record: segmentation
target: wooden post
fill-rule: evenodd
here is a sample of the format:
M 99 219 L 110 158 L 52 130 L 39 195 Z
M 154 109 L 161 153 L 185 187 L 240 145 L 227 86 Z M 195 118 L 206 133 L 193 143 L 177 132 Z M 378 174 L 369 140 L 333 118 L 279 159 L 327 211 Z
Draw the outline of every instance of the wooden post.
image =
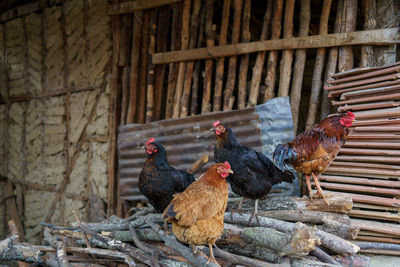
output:
M 201 113 L 203 113 L 211 111 L 211 106 L 210 102 L 211 96 L 211 83 L 213 63 L 213 59 L 208 59 L 210 60 L 206 60 L 205 73 L 203 85 L 203 91 L 202 104 Z M 215 32 L 214 26 L 212 22 L 213 14 L 213 8 L 214 0 L 206 0 L 205 23 L 205 27 L 206 39 L 207 47 L 213 47 L 215 40 L 214 32 Z
M 341 32 L 350 32 L 355 31 L 356 26 L 357 8 L 357 1 L 349 0 L 344 0 L 342 15 L 342 19 Z M 338 62 L 339 72 L 340 72 L 352 69 L 353 67 L 353 51 L 351 46 L 345 46 L 339 48 L 339 64 Z
M 306 125 L 306 129 L 311 128 L 315 124 L 316 116 L 317 111 L 319 103 L 320 93 L 322 85 L 322 72 L 324 64 L 325 52 L 325 48 L 318 48 L 316 57 L 315 62 L 313 74 L 311 89 L 311 93 L 309 105 L 308 115 Z M 331 4 L 331 0 L 324 0 L 321 15 L 319 29 L 319 35 L 327 34 L 328 30 L 328 22 Z
M 257 101 L 259 93 L 259 87 L 264 63 L 266 54 L 266 50 L 261 52 L 258 52 L 254 66 L 252 70 L 253 73 L 251 82 L 250 89 L 249 97 L 247 107 L 252 107 L 257 105 Z M 270 29 L 269 24 L 271 19 L 273 7 L 273 2 L 268 0 L 266 10 L 264 17 L 262 29 L 260 37 L 260 40 L 266 40 L 269 34 Z
M 199 95 L 198 91 L 199 87 L 199 80 L 200 66 L 200 62 L 198 59 L 195 63 L 193 74 L 192 96 L 191 99 L 191 115 L 194 115 L 198 113 L 198 103 Z M 197 43 L 197 47 L 201 47 L 204 39 L 205 9 L 206 8 L 202 8 L 201 10 L 200 19 L 200 25 L 198 41 Z
M 189 115 L 190 91 L 191 93 L 192 78 L 195 62 L 191 61 L 186 64 L 186 72 L 184 82 L 184 86 L 183 93 L 181 99 L 180 117 L 186 117 Z M 198 31 L 199 21 L 199 16 L 201 4 L 201 0 L 194 0 L 193 13 L 192 12 L 190 31 L 190 35 L 189 48 L 196 48 L 197 42 Z
M 304 69 L 306 60 L 306 49 L 297 49 L 295 56 L 296 57 L 294 66 L 293 75 L 292 88 L 291 92 L 290 99 L 292 114 L 294 132 L 297 133 L 298 123 L 299 109 L 300 103 L 302 86 L 303 82 Z M 299 36 L 307 36 L 308 34 L 309 27 L 311 15 L 310 8 L 310 0 L 301 0 L 300 21 Z
M 221 111 L 222 91 L 223 86 L 224 66 L 224 62 L 225 58 L 221 57 L 217 59 L 216 70 L 215 85 L 214 92 L 213 111 Z M 227 41 L 227 35 L 229 19 L 230 11 L 230 6 L 231 0 L 224 0 L 223 5 L 222 17 L 221 24 L 221 28 L 219 36 L 219 45 L 225 45 Z
M 241 61 L 239 71 L 238 94 L 238 108 L 240 109 L 245 108 L 246 104 L 247 84 L 247 78 L 249 59 L 249 54 L 244 54 L 246 55 L 241 56 Z M 243 12 L 242 35 L 242 43 L 246 43 L 250 41 L 250 27 L 251 5 L 251 0 L 245 0 L 244 3 Z
M 145 123 L 146 107 L 146 97 L 147 79 L 146 81 L 147 75 L 148 56 L 149 38 L 149 10 L 145 10 L 143 18 L 142 37 L 140 61 L 139 74 L 139 85 L 138 104 L 137 123 Z
M 149 46 L 148 50 L 149 58 L 148 56 L 147 81 L 147 90 L 146 113 L 146 120 L 145 118 L 146 123 L 153 121 L 154 109 L 154 77 L 155 65 L 151 61 L 151 56 L 155 51 L 155 42 L 157 26 L 156 22 L 157 22 L 157 9 L 150 9 L 150 16 L 149 23 L 150 29 Z
M 166 64 L 160 64 L 156 66 L 155 70 L 154 93 L 154 120 L 161 120 L 161 111 L 163 103 L 164 94 L 163 85 L 165 74 Z M 167 49 L 167 43 L 169 27 L 170 26 L 169 7 L 162 7 L 159 11 L 158 28 L 157 35 L 157 39 L 156 43 L 157 45 L 156 49 L 158 53 L 161 52 L 165 52 Z
M 115 173 L 116 159 L 116 149 L 117 121 L 117 108 L 119 85 L 119 69 L 118 65 L 121 31 L 121 16 L 112 16 L 113 45 L 112 71 L 111 80 L 111 88 L 109 104 L 109 132 L 108 177 L 107 216 L 115 214 L 117 206 L 117 198 L 118 194 L 116 194 L 118 185 Z M 72 168 L 77 156 L 75 153 L 72 160 L 71 158 L 68 168 L 68 176 L 72 172 Z M 65 190 L 67 183 L 66 181 L 60 188 L 58 195 Z M 49 213 L 45 221 L 49 222 L 52 214 Z M 83 142 L 77 147 L 81 149 Z
M 183 90 L 184 75 L 185 73 L 186 62 L 179 62 L 178 73 L 176 87 L 174 95 L 173 109 L 172 118 L 179 118 L 180 102 Z M 181 40 L 181 50 L 185 50 L 188 48 L 189 40 L 189 26 L 190 10 L 191 0 L 184 0 L 183 5 L 182 21 Z
M 25 240 L 23 225 L 21 219 L 19 215 L 15 199 L 13 196 L 14 195 L 14 191 L 12 183 L 8 180 L 6 181 L 6 185 L 4 188 L 4 195 L 8 197 L 5 201 L 7 207 L 8 213 L 9 213 L 11 218 L 15 223 L 20 234 L 20 240 L 23 241 Z
M 137 105 L 139 69 L 140 49 L 142 28 L 143 12 L 141 11 L 136 11 L 133 16 L 133 31 L 131 51 L 131 56 L 130 83 L 129 105 L 127 113 L 126 124 L 133 123 L 135 118 Z
M 232 56 L 229 60 L 229 66 L 227 79 L 225 89 L 223 95 L 224 95 L 223 102 L 223 109 L 224 111 L 228 110 L 232 110 L 234 99 L 233 93 L 235 85 L 236 79 L 236 70 L 237 56 Z M 233 0 L 234 14 L 233 21 L 232 38 L 231 43 L 234 44 L 239 42 L 240 32 L 240 26 L 243 0 Z
M 292 71 L 291 67 L 293 59 L 293 50 L 284 50 L 282 53 L 282 58 L 280 64 L 280 79 L 279 84 L 278 97 L 288 96 L 289 92 L 289 88 L 291 75 L 291 71 Z M 285 6 L 284 31 L 284 38 L 293 38 L 293 18 L 295 2 L 294 0 L 289 0 L 285 2 Z
M 362 3 L 362 10 L 364 17 L 364 30 L 372 30 L 376 28 L 376 7 L 375 0 L 363 0 Z M 373 66 L 375 65 L 374 58 L 374 54 L 373 47 L 371 46 L 362 46 L 361 51 L 361 57 L 360 66 L 363 67 L 368 67 Z
M 330 50 L 327 64 L 324 82 L 324 86 L 323 87 L 327 86 L 327 80 L 336 72 L 338 56 L 338 47 L 331 47 Z M 330 110 L 331 103 L 328 97 L 329 90 L 323 90 L 322 102 L 321 107 L 321 114 L 320 118 L 321 120 L 325 118 L 330 114 L 329 110 Z M 336 33 L 340 32 L 340 29 L 342 17 L 343 4 L 343 0 L 338 0 L 337 5 L 337 10 L 335 23 L 334 28 L 334 33 Z
M 176 86 L 177 80 L 178 63 L 170 63 L 169 65 L 168 86 L 167 90 L 166 111 L 166 118 L 171 118 L 173 110 L 173 104 L 174 94 Z M 181 5 L 182 4 L 178 3 L 173 6 L 172 32 L 171 33 L 171 51 L 179 49 L 180 45 L 179 30 L 181 26 L 180 13 L 181 15 Z
M 121 114 L 120 121 L 120 125 L 124 125 L 126 121 L 127 110 L 128 106 L 129 92 L 129 68 L 128 66 L 124 66 L 122 72 L 122 76 L 121 80 L 122 86 L 121 107 Z
M 264 82 L 266 87 L 264 95 L 264 102 L 272 98 L 273 98 L 275 82 L 276 66 L 278 54 L 278 51 L 270 51 L 267 62 L 267 72 L 266 77 Z M 275 7 L 273 19 L 272 24 L 272 29 L 271 40 L 279 39 L 281 32 L 281 24 L 283 4 L 283 0 L 277 0 L 275 3 Z

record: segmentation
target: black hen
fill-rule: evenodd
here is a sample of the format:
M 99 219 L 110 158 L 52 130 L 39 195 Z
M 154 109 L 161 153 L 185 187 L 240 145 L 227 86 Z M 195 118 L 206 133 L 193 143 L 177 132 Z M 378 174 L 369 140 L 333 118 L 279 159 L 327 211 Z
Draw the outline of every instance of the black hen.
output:
M 162 213 L 173 198 L 174 193 L 182 192 L 195 180 L 194 176 L 182 170 L 178 170 L 169 165 L 165 149 L 162 145 L 155 142 L 154 138 L 150 138 L 145 145 L 146 152 L 148 156 L 140 173 L 138 186 L 141 193 L 147 197 L 150 203 L 158 213 Z
M 294 178 L 293 173 L 287 172 L 283 172 L 267 157 L 263 154 L 254 150 L 253 148 L 241 145 L 236 138 L 233 132 L 230 128 L 225 126 L 218 121 L 215 121 L 213 129 L 217 138 L 217 142 L 214 151 L 214 158 L 217 163 L 228 161 L 232 165 L 233 174 L 229 175 L 228 180 L 234 193 L 238 194 L 243 197 L 238 208 L 240 211 L 244 197 L 256 200 L 255 207 L 252 217 L 257 216 L 258 203 L 258 199 L 268 194 L 272 187 L 274 185 L 283 181 L 292 183 Z

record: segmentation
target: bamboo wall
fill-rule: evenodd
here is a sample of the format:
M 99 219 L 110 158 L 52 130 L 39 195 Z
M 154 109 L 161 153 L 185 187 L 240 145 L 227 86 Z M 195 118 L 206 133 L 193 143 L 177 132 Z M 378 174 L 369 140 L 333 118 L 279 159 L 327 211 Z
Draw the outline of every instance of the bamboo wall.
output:
M 222 45 L 251 43 L 256 41 L 284 39 L 339 33 L 388 28 L 396 26 L 394 14 L 387 16 L 384 24 L 378 16 L 382 11 L 381 6 L 391 6 L 394 11 L 399 9 L 398 5 L 392 1 L 372 1 L 368 0 L 356 1 L 345 0 L 331 1 L 289 0 L 285 1 L 229 0 L 220 1 L 204 0 L 171 0 L 171 4 L 150 8 L 160 2 L 154 0 L 152 6 L 138 5 L 129 9 L 127 5 L 114 4 L 111 8 L 111 14 L 120 21 L 120 33 L 118 39 L 114 40 L 114 45 L 119 47 L 118 77 L 121 81 L 119 90 L 122 98 L 121 107 L 121 124 L 134 123 L 145 123 L 162 119 L 183 117 L 215 111 L 228 110 L 254 106 L 276 96 L 290 96 L 295 128 L 301 131 L 328 115 L 330 111 L 330 105 L 326 93 L 322 92 L 323 81 L 336 72 L 350 69 L 359 66 L 368 66 L 394 62 L 396 58 L 396 53 L 387 53 L 385 60 L 373 55 L 386 50 L 376 46 L 387 44 L 386 41 L 370 35 L 355 37 L 361 39 L 356 46 L 333 47 L 337 44 L 348 44 L 347 38 L 338 36 L 313 40 L 324 43 L 318 48 L 302 49 L 284 49 L 285 44 L 277 42 L 271 44 L 274 48 L 264 45 L 265 49 L 247 48 L 243 45 L 218 50 Z M 293 42 L 292 46 L 298 48 L 302 47 L 301 42 Z M 373 41 L 375 46 L 359 45 Z M 187 50 L 181 53 L 167 53 L 181 50 Z M 209 48 L 201 51 L 194 48 Z M 251 49 L 256 52 L 242 52 Z M 316 47 L 310 43 L 308 47 Z
M 109 140 L 110 132 L 109 126 L 110 86 L 107 78 L 111 72 L 109 68 L 112 52 L 112 42 L 110 18 L 107 14 L 107 0 L 70 0 L 0 24 L 0 101 L 0 174 L 6 176 L 9 182 L 0 179 L 0 199 L 15 194 L 15 198 L 7 198 L 0 206 L 0 237 L 8 232 L 7 219 L 19 217 L 27 240 L 35 242 L 42 228 L 39 222 L 53 222 L 59 224 L 67 224 L 76 220 L 71 213 L 74 209 L 81 218 L 89 219 L 89 207 L 99 203 L 97 215 L 104 209 L 107 201 Z

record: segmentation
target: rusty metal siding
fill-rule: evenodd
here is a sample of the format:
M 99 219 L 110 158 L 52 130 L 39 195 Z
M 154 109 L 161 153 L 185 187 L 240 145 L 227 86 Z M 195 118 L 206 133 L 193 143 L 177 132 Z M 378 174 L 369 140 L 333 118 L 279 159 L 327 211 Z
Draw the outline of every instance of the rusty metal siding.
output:
M 119 128 L 118 146 L 119 158 L 120 192 L 121 199 L 134 200 L 145 198 L 140 194 L 137 186 L 139 174 L 147 157 L 145 151 L 141 148 L 149 137 L 153 137 L 166 148 L 169 163 L 178 169 L 187 169 L 204 154 L 208 154 L 209 162 L 195 175 L 196 177 L 214 163 L 214 152 L 215 139 L 214 134 L 210 129 L 214 121 L 218 120 L 230 126 L 241 143 L 252 147 L 270 157 L 276 144 L 289 141 L 294 137 L 290 106 L 288 97 L 273 99 L 262 105 L 252 108 L 223 112 L 216 112 L 185 118 L 171 119 L 144 124 L 132 124 L 123 126 Z M 286 185 L 287 190 L 295 191 L 296 185 Z

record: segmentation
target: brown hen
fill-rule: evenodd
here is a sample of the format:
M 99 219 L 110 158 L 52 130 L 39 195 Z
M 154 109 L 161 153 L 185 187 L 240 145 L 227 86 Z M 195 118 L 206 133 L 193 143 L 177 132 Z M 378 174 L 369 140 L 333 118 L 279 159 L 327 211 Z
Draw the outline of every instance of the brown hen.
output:
M 214 258 L 212 246 L 222 234 L 224 225 L 224 213 L 226 209 L 228 197 L 228 186 L 225 178 L 232 172 L 229 162 L 213 164 L 203 175 L 200 179 L 188 186 L 184 192 L 176 194 L 170 204 L 165 210 L 163 214 L 163 219 L 172 222 L 172 230 L 179 241 L 190 244 L 195 254 L 197 254 L 195 246 L 200 245 L 208 244 L 210 251 L 210 256 L 209 260 L 218 264 Z

